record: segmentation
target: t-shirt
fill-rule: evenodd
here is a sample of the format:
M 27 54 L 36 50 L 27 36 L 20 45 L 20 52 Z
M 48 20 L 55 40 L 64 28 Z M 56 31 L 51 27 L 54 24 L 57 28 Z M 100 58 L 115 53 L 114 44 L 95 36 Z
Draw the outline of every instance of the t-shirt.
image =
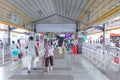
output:
M 13 56 L 18 56 L 18 55 L 20 51 L 19 49 L 14 49 L 13 52 Z
M 46 57 L 53 56 L 53 52 L 54 50 L 53 46 L 49 45 L 47 45 L 46 48 Z
M 12 44 L 11 46 L 12 50 L 16 49 L 16 44 Z
M 33 41 L 28 41 L 27 46 L 28 44 L 28 54 L 34 56 L 36 56 L 35 46 L 35 42 Z
M 70 44 L 70 40 L 68 40 L 68 44 Z

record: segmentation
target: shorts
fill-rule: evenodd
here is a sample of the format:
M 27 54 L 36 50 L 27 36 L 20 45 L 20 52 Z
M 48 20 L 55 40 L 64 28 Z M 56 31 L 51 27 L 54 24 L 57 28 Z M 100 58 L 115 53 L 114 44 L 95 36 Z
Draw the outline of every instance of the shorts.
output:
M 46 67 L 50 66 L 48 65 L 53 66 L 53 56 L 50 56 L 46 58 L 45 61 L 45 67 Z

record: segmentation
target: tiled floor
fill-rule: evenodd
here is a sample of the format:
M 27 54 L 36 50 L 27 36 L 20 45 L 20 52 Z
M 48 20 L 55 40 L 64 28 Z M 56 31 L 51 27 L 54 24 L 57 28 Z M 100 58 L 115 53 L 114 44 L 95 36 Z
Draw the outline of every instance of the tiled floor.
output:
M 36 70 L 32 70 L 30 74 L 28 74 L 26 68 L 27 66 L 24 58 L 23 63 L 17 62 L 12 63 L 0 68 L 0 80 L 110 80 L 107 77 L 96 68 L 87 60 L 79 54 L 80 55 L 73 55 L 69 53 L 66 53 L 65 56 L 65 58 L 63 57 L 64 55 L 62 56 L 58 54 L 55 57 L 57 56 L 58 57 L 54 59 L 54 64 L 53 71 L 49 72 L 45 72 L 44 69 L 44 68 L 41 64 L 41 59 L 40 61 L 38 65 L 37 64 L 37 68 Z

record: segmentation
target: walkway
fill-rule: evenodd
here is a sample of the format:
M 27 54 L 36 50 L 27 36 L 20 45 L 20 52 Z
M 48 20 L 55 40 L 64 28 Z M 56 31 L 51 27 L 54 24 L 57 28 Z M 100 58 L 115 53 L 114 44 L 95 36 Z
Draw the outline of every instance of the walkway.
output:
M 73 55 L 69 53 L 64 54 L 66 55 L 62 54 L 62 55 L 57 54 L 55 55 L 54 66 L 53 71 L 49 72 L 45 72 L 43 67 L 41 65 L 41 60 L 40 63 L 38 65 L 36 70 L 32 70 L 30 74 L 27 73 L 26 64 L 25 66 L 26 62 L 20 63 L 21 62 L 16 62 L 12 64 L 6 65 L 5 67 L 1 67 L 0 70 L 1 70 L 0 73 L 0 80 L 109 80 L 106 76 L 97 69 L 87 60 L 79 54 L 80 55 Z M 24 58 L 23 62 L 25 60 Z M 19 63 L 21 64 L 18 64 Z

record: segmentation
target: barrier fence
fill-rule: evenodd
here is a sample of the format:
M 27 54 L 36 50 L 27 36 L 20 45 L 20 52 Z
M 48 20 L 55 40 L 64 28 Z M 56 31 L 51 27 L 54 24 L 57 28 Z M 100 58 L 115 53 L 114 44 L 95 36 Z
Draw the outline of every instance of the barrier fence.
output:
M 120 57 L 120 49 L 115 47 L 112 47 L 108 46 L 104 47 L 104 50 L 103 47 L 91 44 L 86 44 L 88 45 L 83 45 L 82 48 L 82 52 L 84 57 L 86 58 L 93 64 L 98 68 L 104 71 L 119 72 L 120 72 L 120 61 L 119 63 Z
M 11 61 L 12 61 L 12 59 L 11 50 L 9 49 L 11 49 L 10 46 L 3 46 L 1 47 L 0 48 L 0 64 L 5 64 Z
M 14 59 L 13 60 L 13 55 L 12 51 L 13 51 L 11 47 L 12 46 L 0 46 L 0 66 L 4 64 L 6 64 L 13 61 Z M 41 43 L 41 46 L 38 47 L 39 56 L 41 59 L 44 55 L 44 47 Z M 24 44 L 21 48 L 20 46 L 20 50 L 23 54 L 23 57 L 27 56 L 27 52 L 28 52 L 26 48 L 25 50 L 25 46 Z

